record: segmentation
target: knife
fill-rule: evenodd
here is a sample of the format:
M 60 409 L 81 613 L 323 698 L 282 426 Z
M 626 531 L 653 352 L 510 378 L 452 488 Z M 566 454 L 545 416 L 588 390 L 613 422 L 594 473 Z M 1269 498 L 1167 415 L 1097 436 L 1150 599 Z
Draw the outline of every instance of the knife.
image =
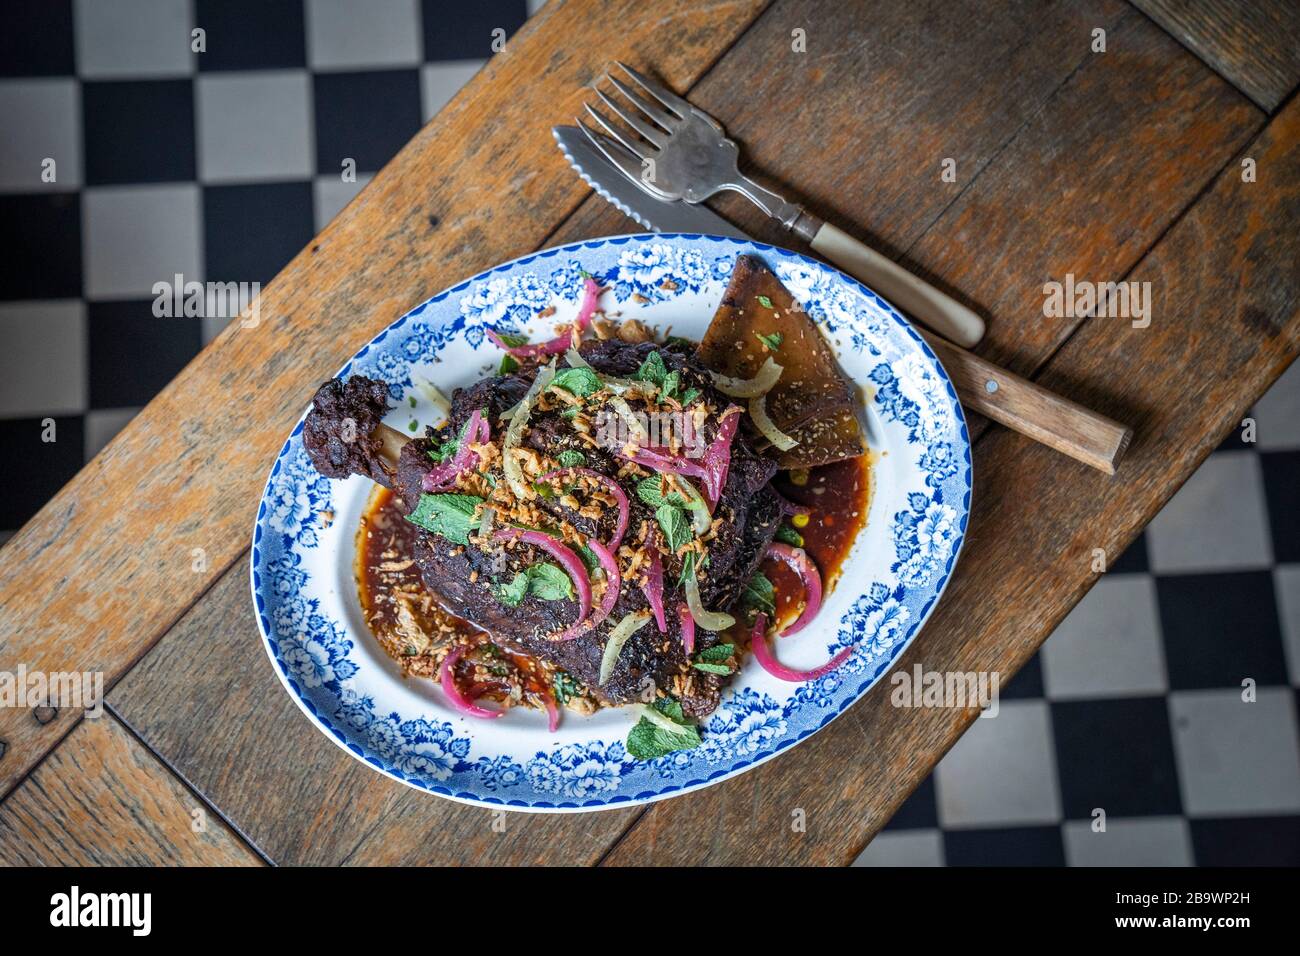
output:
M 1131 439 L 1131 429 L 1010 372 L 926 330 L 918 329 L 938 356 L 949 375 L 964 406 L 1105 473 L 1113 474 Z M 746 239 L 751 238 L 702 204 L 658 200 L 645 193 L 592 147 L 580 129 L 572 126 L 556 126 L 552 131 L 558 146 L 579 175 L 600 196 L 641 225 L 655 232 L 686 232 Z

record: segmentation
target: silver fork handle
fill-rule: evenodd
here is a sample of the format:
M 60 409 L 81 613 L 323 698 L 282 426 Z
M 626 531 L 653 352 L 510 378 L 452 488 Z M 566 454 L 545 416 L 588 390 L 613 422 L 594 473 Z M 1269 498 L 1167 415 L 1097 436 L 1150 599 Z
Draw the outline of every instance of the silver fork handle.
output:
M 815 230 L 806 233 L 798 228 L 801 218 L 805 219 L 809 218 L 803 207 L 798 204 L 790 202 L 741 173 L 736 180 L 723 184 L 721 188 L 737 192 L 746 197 L 761 210 L 771 217 L 777 220 L 786 228 L 796 231 L 807 241 L 812 240 Z

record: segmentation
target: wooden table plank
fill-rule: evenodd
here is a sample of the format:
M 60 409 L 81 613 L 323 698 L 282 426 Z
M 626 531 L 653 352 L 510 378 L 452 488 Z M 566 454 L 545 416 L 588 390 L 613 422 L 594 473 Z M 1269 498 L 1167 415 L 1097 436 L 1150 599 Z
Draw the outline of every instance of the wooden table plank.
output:
M 594 863 L 636 815 L 635 809 L 578 815 L 519 814 L 455 804 L 391 781 L 356 760 L 313 727 L 280 684 L 266 656 L 254 619 L 248 584 L 248 558 L 242 558 L 214 588 L 109 694 L 109 704 L 277 864 L 413 865 L 431 863 L 474 865 Z
M 1292 0 L 1131 0 L 1134 4 L 1264 109 L 1272 113 L 1300 82 L 1300 5 Z
M 246 866 L 264 865 L 262 860 L 216 815 L 130 734 L 112 715 L 81 720 L 58 751 L 48 757 L 0 806 L 0 865 L 33 866 L 56 865 L 179 865 Z
M 923 157 L 893 125 L 877 135 L 875 117 L 844 113 L 850 103 L 909 101 L 914 106 L 897 120 L 933 130 L 959 105 L 972 168 L 984 171 L 962 195 L 977 210 L 1001 204 L 1002 233 L 1019 220 L 1036 223 L 1041 234 L 1071 233 L 1092 208 L 1114 218 L 1120 253 L 1111 241 L 1091 243 L 1070 262 L 1082 274 L 1116 278 L 1132 266 L 1262 118 L 1254 108 L 1156 27 L 1121 4 L 1047 5 L 1037 25 L 1012 27 L 1002 19 L 946 37 L 953 61 L 978 61 L 971 75 L 930 70 L 924 79 L 938 88 L 908 93 L 909 79 L 871 59 L 856 64 L 852 47 L 827 49 L 825 63 L 795 59 L 782 84 L 789 101 L 766 127 L 753 116 L 746 99 L 788 46 L 792 24 L 804 23 L 811 35 L 844 45 L 858 19 L 853 10 L 829 2 L 770 7 L 691 95 L 730 124 L 733 109 L 756 153 L 773 158 L 777 175 L 816 191 L 826 189 L 822 176 L 849 195 L 881 195 L 885 205 L 866 208 L 891 246 L 921 246 L 955 282 L 977 284 L 987 273 L 1037 293 L 1047 266 L 1011 242 L 961 243 L 966 260 L 946 259 L 947 246 L 926 247 L 928 232 L 959 197 L 927 176 L 916 184 Z M 200 787 L 276 861 L 339 860 L 351 854 L 359 833 L 384 824 L 388 784 L 360 766 L 333 793 L 330 805 L 361 808 L 341 824 L 343 836 L 333 843 L 318 823 L 321 796 L 313 779 L 335 754 L 295 711 L 268 671 L 248 615 L 242 562 L 200 605 L 215 604 L 208 624 L 191 623 L 168 637 L 114 690 L 110 700 L 143 736 Z M 919 44 L 908 58 L 928 63 L 937 52 L 918 22 L 943 18 L 943 3 L 932 0 L 925 10 L 899 3 L 881 10 L 884 37 Z M 537 840 L 474 845 L 474 855 L 497 854 L 494 859 L 537 859 L 535 847 L 553 839 L 558 859 L 594 860 L 586 826 L 580 836 L 537 829 Z M 554 242 L 630 230 L 630 222 L 593 197 L 553 237 Z M 1085 36 L 1093 16 L 1110 16 L 1121 47 L 1109 58 L 1090 59 L 1082 39 L 1077 61 L 1067 57 L 1062 35 Z M 283 739 L 266 740 L 268 693 L 294 731 L 294 743 L 310 752 L 298 770 L 280 767 Z M 1109 194 L 1113 179 L 1092 173 L 1099 161 L 1122 184 L 1152 177 L 1164 195 L 1136 210 Z M 1072 122 L 1080 127 L 1079 146 L 1058 156 L 1048 179 L 1031 176 L 1024 157 L 1047 150 Z M 968 95 L 977 75 L 996 72 L 1009 56 L 1037 81 L 1014 84 L 1015 98 L 1002 95 L 1005 84 L 984 82 L 977 97 Z M 443 812 L 456 821 L 479 819 L 480 810 L 406 804 L 401 804 L 416 828 L 430 828 Z M 1148 126 L 1177 146 L 1155 159 L 1123 145 Z M 1022 354 L 1031 367 L 1045 358 L 1074 325 L 1054 326 Z M 196 654 L 214 674 L 214 686 L 191 688 L 174 676 Z M 1086 144 L 1105 124 L 1106 113 L 1118 133 L 1104 162 Z M 805 105 L 830 95 L 841 128 L 836 134 Z M 232 675 L 250 674 L 259 671 L 257 692 L 224 696 Z M 992 341 L 1013 348 L 1023 334 L 1019 324 L 999 321 Z M 1163 82 L 1164 99 L 1132 97 L 1132 84 Z M 594 837 L 613 839 L 630 817 L 622 811 L 608 830 L 601 814 Z M 209 713 L 219 707 L 222 729 L 239 747 L 211 738 Z M 462 858 L 458 847 L 432 840 L 428 848 L 450 860 Z M 813 171 L 807 165 L 808 143 L 828 140 Z M 239 620 L 231 640 L 215 640 L 209 632 Z M 359 853 L 408 852 L 369 844 L 395 842 L 371 839 Z M 290 797 L 264 808 L 260 794 L 282 792 Z M 811 122 L 811 135 L 797 139 L 788 132 Z M 1018 238 L 1029 246 L 1045 241 L 1035 233 Z M 856 65 L 831 76 L 831 67 L 847 60 Z M 907 214 L 923 196 L 927 204 L 921 213 Z M 285 831 L 258 823 L 263 813 Z M 736 218 L 755 227 L 752 210 Z M 1041 114 L 1055 111 L 1062 117 L 1048 124 Z M 305 822 L 294 823 L 293 803 Z
M 1300 351 L 1300 233 L 1300 103 L 1291 103 L 1248 150 L 1268 174 L 1246 184 L 1232 166 L 1139 265 L 1130 278 L 1152 284 L 1155 318 L 1146 330 L 1118 320 L 1092 319 L 1053 359 L 1039 380 L 1135 427 L 1136 437 L 1118 477 L 1108 478 L 1006 431 L 992 431 L 976 447 L 977 484 L 966 550 L 941 604 L 899 667 L 941 671 L 1014 673 L 1094 582 L 1094 551 L 1100 547 L 1112 561 Z M 882 684 L 826 730 L 778 760 L 688 799 L 651 806 L 608 857 L 610 864 L 848 863 L 976 717 L 974 711 L 892 708 L 888 684 Z M 806 833 L 791 828 L 794 810 L 803 810 Z
M 767 0 L 734 0 L 702 6 L 685 0 L 617 0 L 599 4 L 550 2 L 262 293 L 257 328 L 233 324 L 6 545 L 0 569 L 0 669 L 102 671 L 111 685 L 244 550 L 267 467 L 315 385 L 400 312 L 446 285 L 537 246 L 588 192 L 553 146 L 548 127 L 573 116 L 595 71 L 615 57 L 658 68 L 671 83 L 688 87 L 763 9 Z M 22 711 L 0 709 L 0 795 L 7 793 L 76 720 L 73 710 L 42 726 Z

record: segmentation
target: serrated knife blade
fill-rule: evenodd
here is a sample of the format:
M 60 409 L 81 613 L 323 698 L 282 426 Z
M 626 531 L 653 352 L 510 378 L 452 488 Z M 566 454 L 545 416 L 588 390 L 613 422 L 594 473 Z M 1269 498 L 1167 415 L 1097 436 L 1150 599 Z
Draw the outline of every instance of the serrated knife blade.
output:
M 703 205 L 693 205 L 678 201 L 661 201 L 643 192 L 589 143 L 581 130 L 573 126 L 556 126 L 551 131 L 563 154 L 579 175 L 595 192 L 622 212 L 653 232 L 698 233 L 746 239 L 750 237 Z

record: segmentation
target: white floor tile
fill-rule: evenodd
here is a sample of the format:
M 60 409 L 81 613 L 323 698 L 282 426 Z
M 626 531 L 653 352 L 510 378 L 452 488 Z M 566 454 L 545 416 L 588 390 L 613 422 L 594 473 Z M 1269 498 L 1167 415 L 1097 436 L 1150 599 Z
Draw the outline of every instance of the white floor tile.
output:
M 0 80 L 0 192 L 69 191 L 78 188 L 82 183 L 80 89 L 76 80 L 59 78 L 25 78 Z
M 309 73 L 299 70 L 203 74 L 196 82 L 196 117 L 199 178 L 206 183 L 308 179 L 314 170 L 311 94 Z
M 1105 832 L 1093 832 L 1090 821 L 1070 821 L 1065 824 L 1063 832 L 1067 866 L 1095 866 L 1185 867 L 1194 865 L 1189 825 L 1180 817 L 1108 819 Z
M 1048 698 L 1057 700 L 1162 693 L 1167 687 L 1154 578 L 1144 574 L 1104 575 L 1052 634 L 1042 650 L 1044 685 Z
M 939 822 L 945 828 L 1055 823 L 1061 818 L 1061 803 L 1056 772 L 1049 708 L 1045 701 L 1002 700 L 997 718 L 978 718 L 938 765 L 936 783 Z
M 85 417 L 85 457 L 88 461 L 101 450 L 139 412 L 141 408 L 121 408 L 119 409 L 99 409 L 88 412 Z
M 1274 570 L 1274 581 L 1289 677 L 1292 684 L 1300 687 L 1300 564 L 1279 565 Z
M 425 123 L 442 109 L 484 64 L 485 60 L 440 61 L 425 65 L 421 71 L 423 116 Z
M 85 305 L 77 300 L 0 303 L 0 406 L 0 417 L 32 417 L 61 414 L 80 414 L 87 405 L 87 339 Z
M 308 61 L 316 71 L 379 68 L 401 65 L 417 65 L 421 59 L 422 22 L 417 0 L 367 0 L 363 4 L 353 0 L 307 0 L 306 7 Z
M 1254 451 L 1232 451 L 1212 454 L 1166 505 L 1148 527 L 1146 536 L 1152 569 L 1160 573 L 1268 568 L 1271 564 L 1272 554 L 1259 460 Z
M 879 832 L 853 863 L 854 867 L 935 867 L 944 866 L 942 832 L 936 829 L 898 830 Z
M 97 79 L 150 78 L 188 75 L 194 71 L 194 55 L 191 51 L 192 0 L 75 0 L 74 19 L 77 65 L 80 76 Z
M 314 207 L 315 227 L 318 233 L 373 179 L 373 174 L 358 174 L 356 182 L 343 182 L 338 175 L 316 177 L 314 181 Z
M 1190 816 L 1230 816 L 1300 812 L 1300 754 L 1293 698 L 1289 688 L 1259 688 L 1255 703 L 1243 702 L 1240 690 L 1173 692 L 1169 698 L 1170 715 L 1185 812 Z
M 193 183 L 133 186 L 93 187 L 83 190 L 83 249 L 86 294 L 90 299 L 115 299 L 152 296 L 155 282 L 174 282 L 174 275 L 180 273 L 186 281 L 203 281 L 202 259 L 200 189 Z

